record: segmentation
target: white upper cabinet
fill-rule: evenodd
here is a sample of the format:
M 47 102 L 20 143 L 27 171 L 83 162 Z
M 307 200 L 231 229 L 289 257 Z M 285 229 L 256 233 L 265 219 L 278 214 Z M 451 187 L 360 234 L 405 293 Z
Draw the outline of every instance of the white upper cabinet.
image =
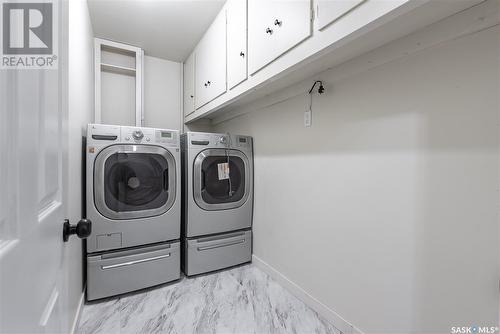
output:
M 227 72 L 228 88 L 230 89 L 247 79 L 247 0 L 228 0 L 227 5 Z
M 186 124 L 210 116 L 213 122 L 220 122 L 230 117 L 240 101 L 246 103 L 262 97 L 369 51 L 373 47 L 389 42 L 398 34 L 402 36 L 429 25 L 429 18 L 435 21 L 461 11 L 483 0 L 448 1 L 446 6 L 441 6 L 435 1 L 401 0 L 227 0 L 218 16 L 195 49 L 195 82 L 194 89 L 195 111 L 186 106 Z M 190 94 L 185 94 L 186 103 L 190 105 Z M 407 27 L 403 16 L 407 16 L 410 23 Z
M 223 9 L 218 15 L 198 45 L 195 51 L 195 107 L 197 109 L 224 93 L 227 87 L 226 82 L 226 13 Z
M 183 67 L 183 91 L 184 111 L 184 115 L 187 116 L 195 111 L 195 103 L 194 105 L 195 97 L 195 79 L 194 75 L 195 67 L 194 69 L 195 63 L 194 64 L 195 56 L 194 51 L 185 61 Z
M 311 0 L 292 0 L 288 1 L 276 0 L 250 0 L 248 6 L 248 36 L 249 58 L 248 58 L 250 74 L 253 74 L 289 50 L 302 42 L 312 34 L 311 9 Z
M 316 27 L 320 30 L 324 28 L 346 14 L 351 10 L 366 0 L 316 0 L 316 14 L 317 20 Z

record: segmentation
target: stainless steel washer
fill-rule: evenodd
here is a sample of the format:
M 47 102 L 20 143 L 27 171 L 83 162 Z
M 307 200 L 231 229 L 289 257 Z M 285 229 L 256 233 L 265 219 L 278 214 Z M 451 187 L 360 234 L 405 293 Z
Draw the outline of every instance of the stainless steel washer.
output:
M 92 233 L 87 240 L 88 285 L 87 300 L 101 298 L 142 288 L 179 278 L 180 272 L 179 263 L 180 259 L 179 240 L 180 236 L 181 180 L 179 131 L 174 130 L 90 124 L 87 133 L 86 164 L 87 186 L 87 216 L 92 222 Z M 148 279 L 139 279 L 142 275 Z
M 183 204 L 184 272 L 189 276 L 223 268 L 251 261 L 251 232 L 253 209 L 253 157 L 252 138 L 248 136 L 193 132 L 189 132 L 181 136 L 184 200 Z

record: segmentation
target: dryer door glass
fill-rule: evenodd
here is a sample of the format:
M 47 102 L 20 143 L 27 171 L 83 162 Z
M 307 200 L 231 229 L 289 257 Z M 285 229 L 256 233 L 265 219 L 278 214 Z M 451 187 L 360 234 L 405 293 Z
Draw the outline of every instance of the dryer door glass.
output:
M 244 162 L 240 157 L 232 156 L 209 156 L 203 160 L 201 168 L 201 194 L 204 201 L 209 204 L 214 204 L 236 202 L 242 199 L 245 192 L 245 173 Z M 219 172 L 225 168 L 229 173 Z
M 96 206 L 103 215 L 113 219 L 124 219 L 148 217 L 158 215 L 167 211 L 172 204 L 175 193 L 175 165 L 172 155 L 163 148 L 143 147 L 139 146 L 129 147 L 123 145 L 114 147 L 114 151 L 101 152 L 96 160 L 96 164 L 101 164 L 102 173 L 96 168 L 97 175 L 95 179 L 96 197 Z
M 239 207 L 247 200 L 251 186 L 251 177 L 249 161 L 246 155 L 239 150 L 229 149 L 206 149 L 198 154 L 194 162 L 193 171 L 193 193 L 195 201 L 200 207 L 206 210 L 216 210 L 231 209 Z

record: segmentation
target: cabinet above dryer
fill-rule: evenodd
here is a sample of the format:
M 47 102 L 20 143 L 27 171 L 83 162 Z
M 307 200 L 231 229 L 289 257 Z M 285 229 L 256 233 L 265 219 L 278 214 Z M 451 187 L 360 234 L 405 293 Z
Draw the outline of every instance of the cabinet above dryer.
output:
M 248 57 L 247 52 L 247 0 L 229 0 L 226 7 L 227 27 L 227 74 L 228 88 L 231 89 L 247 79 L 247 61 Z
M 383 1 L 377 0 L 228 0 L 211 27 L 195 49 L 194 73 L 195 81 L 195 108 L 185 112 L 185 124 L 204 118 L 218 123 L 238 112 L 238 107 L 294 84 L 377 48 L 481 2 L 481 0 L 470 0 L 447 2 L 445 6 L 440 1 L 398 0 Z M 192 62 L 189 58 L 184 65 L 186 69 Z M 226 24 L 221 23 L 225 18 Z
M 279 1 L 281 0 L 250 0 L 248 7 L 249 26 L 248 31 L 248 42 L 250 54 L 249 59 L 249 71 L 252 75 L 289 50 L 300 43 L 312 34 L 311 23 L 311 0 Z
M 227 88 L 226 77 L 226 14 L 224 10 L 218 15 L 196 48 L 195 53 L 195 89 L 196 93 L 195 104 L 196 110 L 225 92 Z

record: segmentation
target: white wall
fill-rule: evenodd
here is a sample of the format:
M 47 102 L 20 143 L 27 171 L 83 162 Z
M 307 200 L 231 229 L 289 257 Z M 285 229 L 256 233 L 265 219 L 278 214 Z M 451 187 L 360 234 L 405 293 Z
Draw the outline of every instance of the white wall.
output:
M 181 130 L 181 72 L 182 68 L 180 63 L 149 56 L 145 56 L 144 61 L 144 110 L 145 126 L 150 127 L 173 129 Z
M 498 260 L 499 102 L 500 29 L 497 27 L 436 46 L 339 80 L 332 74 L 323 74 L 327 94 L 314 97 L 313 127 L 303 128 L 303 114 L 308 102 L 305 94 L 217 125 L 215 131 L 248 134 L 254 137 L 255 163 L 254 253 L 356 327 L 367 333 L 449 333 L 452 326 L 496 326 L 498 322 Z
M 171 61 L 149 56 L 144 56 L 144 89 L 143 93 L 144 105 L 144 122 L 146 127 L 150 127 L 174 129 L 180 130 L 182 125 L 181 120 L 181 63 Z M 135 78 L 127 75 L 104 72 L 102 72 L 101 81 L 102 89 L 102 123 L 106 124 L 129 125 L 135 125 Z
M 78 0 L 69 2 L 69 81 L 68 146 L 68 181 L 67 216 L 72 224 L 76 224 L 82 217 L 82 184 L 81 179 L 82 171 L 82 138 L 86 133 L 86 124 L 93 122 L 94 108 L 94 76 L 93 53 L 93 33 L 86 1 Z M 71 320 L 74 320 L 83 290 L 82 275 L 82 243 L 74 236 L 69 242 L 65 244 L 66 250 L 65 257 L 67 272 L 67 295 L 68 305 L 64 308 Z

